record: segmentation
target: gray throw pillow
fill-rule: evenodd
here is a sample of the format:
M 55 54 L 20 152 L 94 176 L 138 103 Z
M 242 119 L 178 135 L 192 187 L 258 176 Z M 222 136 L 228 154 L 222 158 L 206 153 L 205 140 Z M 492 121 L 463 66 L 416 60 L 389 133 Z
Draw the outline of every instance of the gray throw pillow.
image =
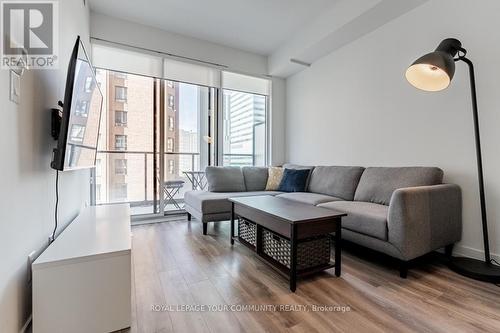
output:
M 210 166 L 205 169 L 208 186 L 208 190 L 212 192 L 241 192 L 246 191 L 245 183 L 243 173 L 240 167 L 218 167 Z

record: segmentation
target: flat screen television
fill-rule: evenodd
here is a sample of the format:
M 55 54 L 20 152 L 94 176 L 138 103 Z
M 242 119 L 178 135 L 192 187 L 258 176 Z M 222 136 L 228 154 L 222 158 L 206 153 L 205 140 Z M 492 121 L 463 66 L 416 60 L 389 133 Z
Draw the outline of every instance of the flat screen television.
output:
M 82 41 L 79 36 L 74 46 L 69 63 L 66 81 L 64 100 L 57 132 L 57 148 L 55 148 L 51 166 L 54 169 L 62 171 L 95 167 L 101 112 L 103 101 L 103 95 L 97 82 L 94 70 Z

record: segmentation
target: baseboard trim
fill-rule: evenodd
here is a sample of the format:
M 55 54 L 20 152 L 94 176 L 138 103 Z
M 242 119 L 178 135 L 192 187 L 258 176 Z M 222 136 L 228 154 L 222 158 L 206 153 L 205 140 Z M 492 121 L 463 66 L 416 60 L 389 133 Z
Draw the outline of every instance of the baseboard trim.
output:
M 472 258 L 482 260 L 484 260 L 484 251 L 470 247 L 461 245 L 455 245 L 454 249 L 453 254 L 456 255 Z M 490 253 L 491 257 L 492 258 L 498 261 L 500 261 L 500 254 L 492 253 Z
M 32 321 L 32 315 L 30 315 L 23 326 L 20 331 L 20 333 L 25 333 L 28 328 L 30 325 Z

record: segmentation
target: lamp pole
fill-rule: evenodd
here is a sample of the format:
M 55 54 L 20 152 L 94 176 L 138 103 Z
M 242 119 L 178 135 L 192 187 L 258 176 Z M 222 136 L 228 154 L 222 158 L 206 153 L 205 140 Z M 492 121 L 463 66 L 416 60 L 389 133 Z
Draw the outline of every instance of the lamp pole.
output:
M 466 51 L 459 40 L 453 38 L 449 38 L 442 41 L 434 52 L 429 53 L 419 58 L 407 69 L 406 76 L 407 80 L 415 87 L 426 91 L 439 91 L 445 89 L 450 83 L 454 75 L 455 69 L 455 62 L 462 61 L 468 64 L 472 102 L 473 119 L 477 165 L 483 238 L 484 246 L 484 261 L 465 257 L 451 257 L 449 265 L 451 269 L 462 275 L 478 280 L 496 283 L 500 283 L 500 266 L 493 265 L 490 253 L 487 220 L 483 170 L 479 123 L 476 88 L 474 66 L 471 60 L 466 57 Z
M 480 140 L 480 135 L 478 114 L 477 99 L 474 67 L 472 61 L 464 56 L 460 56 L 456 59 L 467 63 L 469 69 L 470 85 L 472 101 L 473 115 L 475 139 L 476 152 L 478 175 L 481 214 L 482 222 L 482 228 L 485 256 L 485 260 L 487 263 L 491 263 L 489 244 L 488 230 L 486 208 L 484 185 L 481 145 Z

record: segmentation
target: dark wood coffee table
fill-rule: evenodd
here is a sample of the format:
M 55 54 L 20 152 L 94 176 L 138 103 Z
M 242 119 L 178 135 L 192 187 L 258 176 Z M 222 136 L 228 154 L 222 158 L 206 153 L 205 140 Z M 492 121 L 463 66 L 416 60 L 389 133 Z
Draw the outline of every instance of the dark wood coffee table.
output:
M 232 203 L 231 226 L 231 245 L 235 239 L 246 245 L 256 252 L 258 256 L 275 268 L 283 275 L 289 279 L 291 291 L 295 292 L 297 278 L 334 267 L 336 276 L 340 276 L 341 272 L 341 218 L 347 214 L 332 210 L 301 203 L 273 196 L 253 196 L 249 197 L 229 198 Z M 315 238 L 328 235 L 333 232 L 335 233 L 335 261 L 301 270 L 297 270 L 297 249 L 300 244 Z M 264 253 L 262 245 L 263 241 L 263 234 L 266 230 L 284 238 L 290 242 L 290 267 L 285 266 L 273 258 Z M 252 222 L 256 224 L 256 240 L 254 245 L 245 241 L 239 236 L 234 235 L 234 224 L 236 216 Z

